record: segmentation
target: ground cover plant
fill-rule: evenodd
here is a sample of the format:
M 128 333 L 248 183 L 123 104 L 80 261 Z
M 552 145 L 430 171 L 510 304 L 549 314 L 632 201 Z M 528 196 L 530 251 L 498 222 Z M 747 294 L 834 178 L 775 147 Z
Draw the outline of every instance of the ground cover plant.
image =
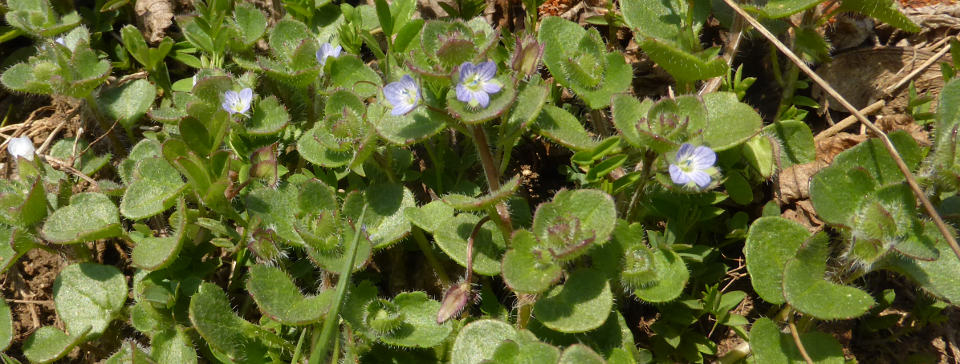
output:
M 959 350 L 951 337 L 939 351 L 895 346 L 950 321 L 960 297 L 960 250 L 953 225 L 960 217 L 960 159 L 957 152 L 960 123 L 960 43 L 953 35 L 934 45 L 940 52 L 878 97 L 856 101 L 809 68 L 838 59 L 844 19 L 868 23 L 891 39 L 925 31 L 892 0 L 734 0 L 506 1 L 286 1 L 268 3 L 213 0 L 184 3 L 99 0 L 92 4 L 41 0 L 8 0 L 4 6 L 2 83 L 8 99 L 52 104 L 60 124 L 40 136 L 31 130 L 35 110 L 8 110 L 0 131 L 7 154 L 0 186 L 0 262 L 5 300 L 0 301 L 0 361 L 17 362 L 200 363 L 557 363 L 746 362 L 756 363 L 935 362 Z M 864 116 L 903 100 L 901 123 Z M 43 259 L 53 261 L 46 287 L 31 286 Z M 936 88 L 912 80 L 935 65 Z M 837 132 L 861 124 L 861 134 Z M 834 126 L 831 115 L 850 115 Z

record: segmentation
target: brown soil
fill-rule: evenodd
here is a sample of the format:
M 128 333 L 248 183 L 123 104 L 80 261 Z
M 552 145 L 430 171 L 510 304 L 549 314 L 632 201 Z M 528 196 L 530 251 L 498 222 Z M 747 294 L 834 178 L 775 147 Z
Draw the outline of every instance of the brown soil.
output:
M 7 354 L 17 357 L 21 356 L 23 340 L 42 326 L 63 326 L 58 321 L 54 303 L 52 299 L 52 286 L 56 277 L 65 264 L 64 260 L 59 256 L 42 249 L 34 249 L 29 252 L 16 264 L 0 278 L 0 285 L 4 297 L 11 308 L 13 316 L 14 338 L 13 343 Z

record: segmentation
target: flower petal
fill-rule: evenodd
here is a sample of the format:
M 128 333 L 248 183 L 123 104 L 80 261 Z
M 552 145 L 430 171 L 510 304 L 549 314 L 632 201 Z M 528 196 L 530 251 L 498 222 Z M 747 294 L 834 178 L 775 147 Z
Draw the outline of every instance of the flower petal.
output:
M 502 88 L 502 84 L 498 80 L 495 79 L 482 83 L 482 87 L 483 91 L 489 94 L 494 94 L 499 92 Z
M 703 189 L 709 186 L 711 182 L 711 178 L 710 175 L 703 171 L 697 170 L 687 174 L 697 185 L 699 188 Z
M 470 61 L 462 63 L 459 67 L 459 78 L 460 82 L 463 82 L 472 75 L 477 72 L 473 64 L 474 63 L 468 62 Z
M 393 107 L 391 111 L 391 115 L 398 116 L 403 115 L 407 113 L 415 108 L 416 104 L 412 103 L 400 102 L 402 103 L 393 104 Z
M 14 160 L 18 157 L 22 157 L 28 160 L 33 160 L 35 152 L 35 147 L 29 137 L 17 137 L 9 140 L 7 147 L 8 152 Z
M 716 154 L 713 150 L 708 147 L 704 146 L 698 146 L 693 152 L 693 163 L 696 169 L 705 169 L 711 167 L 715 164 L 716 160 Z
M 462 102 L 470 102 L 472 94 L 462 83 L 456 86 L 456 91 L 457 99 Z
M 495 62 L 491 61 L 487 61 L 479 64 L 476 71 L 479 75 L 481 79 L 485 81 L 493 79 L 496 75 L 497 71 L 497 67 Z
M 678 162 L 683 160 L 689 157 L 689 155 L 693 152 L 694 148 L 691 144 L 687 143 L 683 143 L 680 147 L 676 154 L 675 159 Z
M 478 101 L 477 102 L 481 108 L 485 108 L 489 105 L 490 99 L 489 95 L 486 93 L 482 91 L 478 91 L 473 93 L 474 98 Z
M 675 164 L 671 164 L 668 169 L 672 181 L 677 184 L 681 185 L 685 185 L 690 182 L 690 177 L 684 172 Z

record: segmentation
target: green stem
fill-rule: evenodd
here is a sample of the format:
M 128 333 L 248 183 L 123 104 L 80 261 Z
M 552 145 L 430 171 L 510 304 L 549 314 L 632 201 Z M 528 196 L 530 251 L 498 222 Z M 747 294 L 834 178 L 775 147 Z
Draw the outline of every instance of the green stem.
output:
M 436 273 L 442 287 L 446 287 L 450 286 L 450 279 L 432 251 L 431 247 L 424 234 L 422 229 L 418 227 L 413 227 L 413 236 L 418 246 L 423 253 L 427 261 Z
M 628 221 L 634 221 L 638 210 L 639 201 L 643 199 L 644 189 L 647 182 L 651 178 L 653 170 L 654 170 L 653 165 L 657 157 L 656 153 L 652 151 L 647 151 L 642 160 L 642 166 L 643 170 L 636 189 L 633 195 L 629 206 L 624 216 L 628 216 Z
M 607 120 L 603 116 L 602 111 L 597 109 L 590 109 L 590 122 L 592 123 L 595 130 L 601 137 L 606 137 L 612 135 L 613 133 Z
M 484 171 L 488 184 L 489 191 L 492 193 L 500 189 L 499 173 L 492 156 L 484 129 L 479 125 L 472 125 L 471 130 L 475 143 Z M 499 202 L 496 206 L 496 214 L 499 219 L 499 226 L 507 242 L 514 231 L 510 219 L 509 210 L 505 202 Z
M 392 169 L 392 167 L 389 159 L 384 156 L 378 151 L 373 153 L 373 158 L 384 172 L 391 183 L 397 183 L 398 180 Z
M 442 162 L 437 156 L 434 149 L 434 145 L 432 139 L 423 144 L 432 163 L 434 168 L 436 169 L 435 173 L 436 185 L 436 194 L 442 194 L 446 191 L 443 186 L 443 182 L 444 166 Z
M 305 340 L 306 334 L 309 330 L 307 328 L 303 328 L 300 335 L 297 343 L 296 348 L 291 359 L 290 364 L 300 364 L 300 359 L 302 352 L 302 347 Z
M 335 297 L 330 309 L 324 321 L 320 335 L 314 343 L 309 362 L 311 364 L 319 364 L 327 355 L 330 349 L 330 343 L 338 331 L 337 329 L 339 322 L 339 314 L 346 294 L 347 288 L 355 262 L 358 249 L 360 236 L 365 233 L 362 226 L 367 208 L 365 203 L 358 218 L 355 222 L 355 234 L 352 243 L 349 247 L 337 284 Z

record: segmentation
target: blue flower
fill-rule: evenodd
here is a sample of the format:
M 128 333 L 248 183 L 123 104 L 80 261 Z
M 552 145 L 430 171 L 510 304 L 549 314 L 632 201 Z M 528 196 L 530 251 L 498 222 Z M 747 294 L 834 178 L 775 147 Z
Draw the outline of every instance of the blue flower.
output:
M 316 53 L 316 57 L 321 66 L 324 66 L 327 58 L 330 57 L 336 58 L 339 57 L 342 51 L 342 46 L 338 46 L 334 47 L 329 43 L 324 43 Z
M 695 146 L 684 142 L 679 149 L 674 159 L 675 163 L 669 165 L 669 173 L 673 182 L 679 185 L 690 186 L 695 185 L 701 189 L 708 187 L 711 183 L 712 179 L 711 175 L 717 172 L 714 166 L 716 159 L 716 155 L 714 151 L 708 147 L 704 146 Z
M 489 104 L 491 94 L 497 93 L 502 89 L 502 84 L 494 78 L 497 72 L 497 67 L 494 62 L 490 61 L 475 65 L 470 62 L 464 62 L 459 69 L 460 82 L 456 87 L 456 94 L 459 101 L 467 103 L 472 107 L 486 108 Z
M 404 75 L 400 81 L 389 83 L 382 89 L 385 97 L 392 107 L 391 114 L 396 116 L 405 114 L 412 110 L 419 104 L 420 98 L 420 90 L 412 77 L 408 75 Z
M 222 108 L 232 116 L 234 114 L 240 114 L 246 116 L 246 112 L 249 110 L 253 95 L 251 88 L 245 88 L 238 92 L 235 92 L 231 90 L 225 92 L 223 97 Z

